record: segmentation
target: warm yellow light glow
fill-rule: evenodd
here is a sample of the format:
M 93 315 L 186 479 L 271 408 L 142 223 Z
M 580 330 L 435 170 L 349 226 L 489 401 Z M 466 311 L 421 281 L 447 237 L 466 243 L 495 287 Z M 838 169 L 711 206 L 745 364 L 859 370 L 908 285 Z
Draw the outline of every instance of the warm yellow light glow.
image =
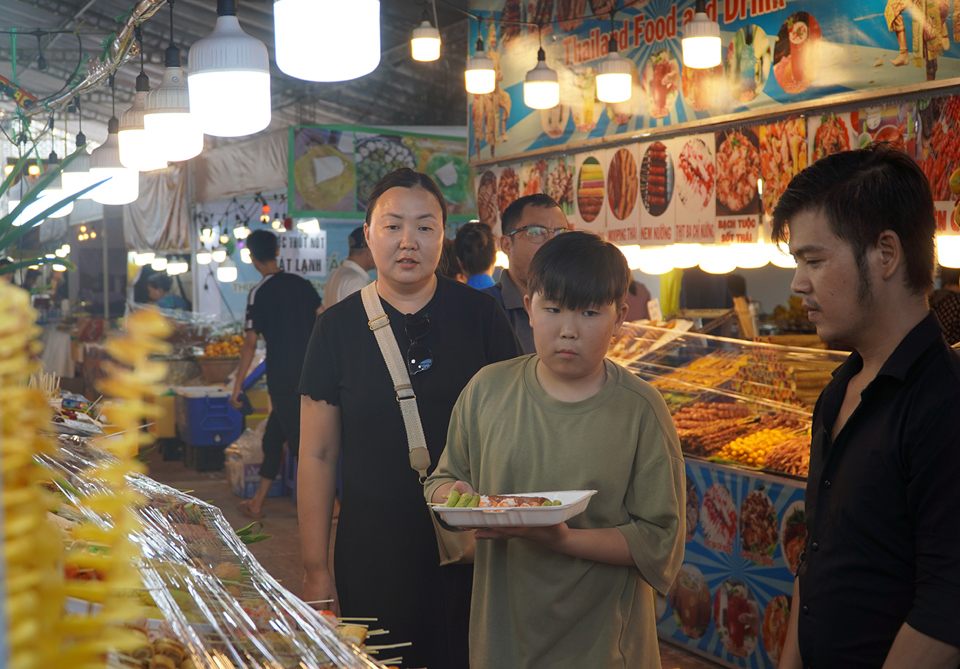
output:
M 220 263 L 217 269 L 217 278 L 220 282 L 227 283 L 236 281 L 238 274 L 237 265 L 229 258 Z
M 937 235 L 936 240 L 937 257 L 940 265 L 951 268 L 960 268 L 960 236 Z
M 157 256 L 159 257 L 155 257 L 151 263 L 151 268 L 157 271 L 162 271 L 166 269 L 168 264 L 168 258 L 161 256 Z
M 738 267 L 746 269 L 761 268 L 770 262 L 770 246 L 762 242 L 755 242 L 753 243 L 740 243 L 732 245 Z
M 699 262 L 701 245 L 697 243 L 679 243 L 672 245 L 673 257 L 673 263 L 676 268 L 688 268 L 696 266 Z
M 702 245 L 699 265 L 705 272 L 717 274 L 723 274 L 731 272 L 736 268 L 736 257 L 733 250 L 730 246 L 718 245 Z
M 509 259 L 507 255 L 502 251 L 498 250 L 496 254 L 495 266 L 500 267 L 504 269 L 509 269 Z
M 788 245 L 782 243 L 774 245 L 770 245 L 770 262 L 777 267 L 791 269 L 796 268 L 797 264 L 795 258 L 790 254 Z
M 657 275 L 666 273 L 674 269 L 673 258 L 673 251 L 669 247 L 663 246 L 645 247 L 640 248 L 639 259 L 639 270 L 646 274 Z

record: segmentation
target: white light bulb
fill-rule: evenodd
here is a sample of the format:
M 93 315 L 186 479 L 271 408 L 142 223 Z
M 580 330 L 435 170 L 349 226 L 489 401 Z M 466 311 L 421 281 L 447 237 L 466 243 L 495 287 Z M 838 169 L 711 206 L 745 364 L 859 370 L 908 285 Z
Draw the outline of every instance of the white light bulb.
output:
M 168 259 L 162 256 L 158 256 L 153 259 L 150 264 L 152 269 L 156 271 L 161 271 L 165 270 L 168 264 Z
M 686 67 L 698 69 L 706 69 L 715 67 L 721 63 L 721 43 L 719 26 L 716 21 L 712 21 L 699 5 L 693 19 L 683 26 L 683 37 L 681 42 L 683 63 Z
M 414 31 L 411 41 L 411 48 L 412 58 L 418 61 L 427 62 L 439 60 L 441 48 L 441 41 L 440 34 L 437 28 L 433 27 L 428 20 L 424 20 Z
M 212 254 L 212 258 L 213 262 L 218 263 L 223 263 L 227 257 L 227 250 L 225 246 L 220 246 L 213 250 Z
M 136 265 L 140 266 L 144 266 L 153 262 L 155 254 L 151 252 L 141 253 L 136 254 L 134 261 Z
M 597 97 L 600 101 L 608 103 L 619 103 L 630 99 L 632 95 L 633 81 L 632 71 L 629 61 L 620 56 L 618 52 L 612 51 L 599 63 L 599 70 L 596 80 Z
M 220 282 L 227 283 L 235 281 L 237 279 L 238 273 L 237 265 L 229 258 L 220 263 L 217 269 L 217 278 Z
M 209 250 L 201 249 L 196 254 L 196 262 L 201 265 L 206 265 L 211 263 L 212 259 L 212 254 Z
M 248 248 L 245 247 L 240 250 L 241 261 L 246 264 L 251 264 L 252 262 L 250 251 Z
M 559 104 L 560 92 L 559 82 L 557 73 L 546 65 L 544 49 L 540 48 L 538 55 L 538 61 L 534 69 L 527 72 L 523 88 L 524 102 L 528 107 L 535 109 L 550 109 Z

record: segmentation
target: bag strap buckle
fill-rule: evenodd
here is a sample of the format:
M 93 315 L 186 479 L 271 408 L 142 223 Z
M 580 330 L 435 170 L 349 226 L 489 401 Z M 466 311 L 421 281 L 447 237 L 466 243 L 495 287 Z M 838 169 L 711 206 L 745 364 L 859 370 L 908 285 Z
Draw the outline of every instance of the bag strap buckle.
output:
M 395 386 L 396 398 L 398 403 L 404 400 L 416 399 L 416 396 L 413 390 L 412 384 L 408 383 Z
M 368 326 L 372 332 L 386 326 L 389 325 L 389 320 L 388 315 L 384 314 L 368 321 Z

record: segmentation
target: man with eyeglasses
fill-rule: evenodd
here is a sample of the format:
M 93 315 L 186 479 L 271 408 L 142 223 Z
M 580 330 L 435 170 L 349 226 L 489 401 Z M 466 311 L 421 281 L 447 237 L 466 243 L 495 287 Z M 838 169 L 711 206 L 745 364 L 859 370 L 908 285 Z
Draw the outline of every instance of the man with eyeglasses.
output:
M 555 200 L 546 194 L 535 194 L 519 198 L 506 208 L 501 217 L 501 235 L 498 246 L 509 258 L 509 269 L 502 270 L 498 283 L 484 290 L 498 299 L 503 307 L 525 354 L 536 352 L 528 314 L 524 305 L 524 297 L 527 293 L 527 280 L 530 263 L 534 255 L 545 241 L 573 229 Z

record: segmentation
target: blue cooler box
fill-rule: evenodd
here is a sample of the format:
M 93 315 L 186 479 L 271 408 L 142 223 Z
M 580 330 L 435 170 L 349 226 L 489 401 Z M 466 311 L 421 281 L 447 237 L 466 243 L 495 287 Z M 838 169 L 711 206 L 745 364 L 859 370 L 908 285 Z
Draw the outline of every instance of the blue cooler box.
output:
M 238 438 L 244 428 L 241 413 L 229 405 L 230 392 L 222 390 L 220 386 L 198 386 L 196 387 L 179 387 L 174 389 L 175 395 L 176 420 L 178 435 L 187 445 L 195 447 L 216 446 L 227 446 Z

